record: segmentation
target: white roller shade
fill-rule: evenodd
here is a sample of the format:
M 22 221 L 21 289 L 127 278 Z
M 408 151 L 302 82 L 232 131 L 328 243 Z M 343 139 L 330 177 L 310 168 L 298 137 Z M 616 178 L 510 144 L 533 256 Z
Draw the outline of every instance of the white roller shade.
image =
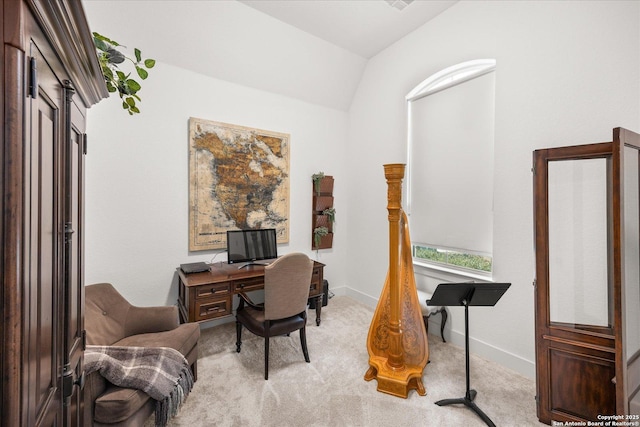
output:
M 490 73 L 409 102 L 411 148 L 410 153 L 410 179 L 409 210 L 412 241 L 488 253 L 492 253 L 493 217 L 493 179 L 495 72 Z

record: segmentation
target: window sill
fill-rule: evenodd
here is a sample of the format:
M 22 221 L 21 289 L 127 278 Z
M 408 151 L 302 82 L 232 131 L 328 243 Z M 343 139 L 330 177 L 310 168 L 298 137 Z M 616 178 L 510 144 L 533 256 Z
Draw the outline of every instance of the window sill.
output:
M 431 263 L 418 261 L 414 258 L 413 263 L 415 270 L 421 274 L 430 276 L 445 281 L 463 281 L 486 282 L 493 282 L 491 273 L 476 273 L 469 271 L 465 271 L 440 265 L 433 264 Z

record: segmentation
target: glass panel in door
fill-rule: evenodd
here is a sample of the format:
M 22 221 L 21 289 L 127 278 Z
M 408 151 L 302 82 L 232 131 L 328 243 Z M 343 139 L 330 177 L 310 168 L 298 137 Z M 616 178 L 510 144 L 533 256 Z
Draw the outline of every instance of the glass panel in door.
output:
M 602 327 L 607 328 L 611 327 L 612 319 L 610 308 L 608 262 L 608 227 L 607 209 L 608 189 L 608 166 L 606 158 L 549 161 L 548 172 L 549 281 L 549 312 L 551 324 L 560 324 L 577 328 Z
M 640 199 L 639 152 L 637 148 L 626 146 L 624 150 L 624 175 L 623 179 L 624 193 L 624 272 L 626 327 L 626 356 L 629 361 L 635 357 L 640 350 L 640 225 Z

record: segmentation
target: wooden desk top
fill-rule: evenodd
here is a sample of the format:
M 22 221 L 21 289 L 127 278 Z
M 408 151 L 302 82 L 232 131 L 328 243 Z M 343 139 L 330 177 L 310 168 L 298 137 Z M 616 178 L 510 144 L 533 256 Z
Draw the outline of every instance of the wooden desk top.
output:
M 182 279 L 185 286 L 189 287 L 194 286 L 199 286 L 205 284 L 219 283 L 229 281 L 260 277 L 264 276 L 264 265 L 249 265 L 242 268 L 237 268 L 245 264 L 242 263 L 230 264 L 224 262 L 210 264 L 210 271 L 196 273 L 186 274 L 178 267 L 178 272 Z M 314 268 L 323 267 L 326 265 L 314 260 Z

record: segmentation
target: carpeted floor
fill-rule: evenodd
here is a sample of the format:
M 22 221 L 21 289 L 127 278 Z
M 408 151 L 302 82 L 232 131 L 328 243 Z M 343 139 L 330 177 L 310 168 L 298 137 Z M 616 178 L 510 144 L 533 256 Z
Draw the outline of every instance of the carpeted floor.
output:
M 169 426 L 275 426 L 363 426 L 481 426 L 485 425 L 475 413 L 461 405 L 439 407 L 433 403 L 441 399 L 463 397 L 465 393 L 465 349 L 441 342 L 439 336 L 429 335 L 430 362 L 424 370 L 423 382 L 427 390 L 427 396 L 420 396 L 412 390 L 407 400 L 378 392 L 376 381 L 366 382 L 363 377 L 368 368 L 367 335 L 374 310 L 345 296 L 333 297 L 322 311 L 322 323 L 320 327 L 315 326 L 315 313 L 310 312 L 307 337 L 311 363 L 305 364 L 297 332 L 288 337 L 279 337 L 271 339 L 269 380 L 265 381 L 263 375 L 264 340 L 244 330 L 241 354 L 235 351 L 235 322 L 203 330 L 199 345 L 198 380 L 179 414 L 170 422 Z M 472 355 L 471 360 L 471 388 L 479 391 L 475 403 L 499 426 L 540 426 L 536 416 L 534 382 L 512 371 Z M 153 416 L 145 426 L 153 426 Z

